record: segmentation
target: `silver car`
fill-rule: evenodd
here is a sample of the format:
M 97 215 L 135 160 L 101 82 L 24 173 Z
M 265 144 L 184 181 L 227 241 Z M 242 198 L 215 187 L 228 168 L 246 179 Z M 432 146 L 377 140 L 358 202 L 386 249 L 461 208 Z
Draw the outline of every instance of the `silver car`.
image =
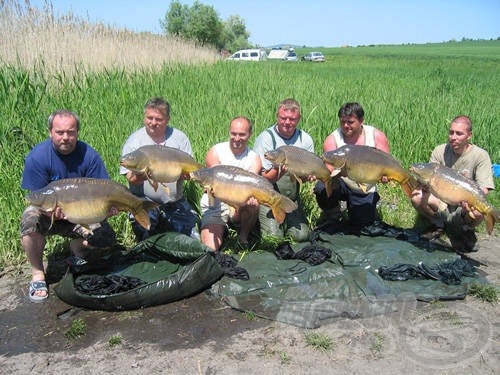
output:
M 283 60 L 288 61 L 298 61 L 298 57 L 295 51 L 289 51 L 285 57 L 284 56 Z
M 303 56 L 302 55 L 302 60 L 304 61 L 321 62 L 325 62 L 325 58 L 323 54 L 320 52 L 310 52 Z

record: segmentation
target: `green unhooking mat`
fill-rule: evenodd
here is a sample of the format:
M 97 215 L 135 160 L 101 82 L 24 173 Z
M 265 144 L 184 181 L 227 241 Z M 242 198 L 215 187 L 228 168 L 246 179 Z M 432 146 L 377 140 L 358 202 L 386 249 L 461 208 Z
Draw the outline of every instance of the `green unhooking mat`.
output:
M 128 310 L 163 304 L 191 296 L 208 288 L 223 275 L 223 271 L 205 246 L 198 241 L 182 234 L 170 232 L 153 236 L 139 243 L 127 253 L 109 260 L 104 258 L 99 262 L 79 267 L 70 267 L 65 275 L 55 287 L 55 291 L 59 298 L 70 305 L 92 309 L 113 311 Z
M 242 311 L 251 312 L 258 316 L 307 328 L 315 328 L 341 317 L 364 317 L 396 311 L 397 302 L 410 299 L 428 301 L 438 299 L 465 299 L 468 282 L 487 282 L 484 278 L 479 277 L 476 272 L 463 277 L 458 283 L 450 284 L 431 278 L 409 279 L 402 281 L 392 281 L 383 279 L 378 272 L 380 267 L 390 267 L 396 265 L 418 265 L 423 263 L 428 268 L 434 265 L 452 263 L 460 258 L 454 251 L 428 246 L 418 247 L 408 242 L 392 238 L 345 235 L 331 235 L 320 232 L 316 233 L 315 244 L 332 250 L 332 256 L 330 260 L 314 266 L 297 259 L 280 260 L 271 252 L 252 252 L 245 255 L 238 264 L 249 272 L 250 279 L 246 281 L 224 277 L 212 286 L 210 293 L 223 299 L 229 306 Z M 310 244 L 291 245 L 295 252 Z

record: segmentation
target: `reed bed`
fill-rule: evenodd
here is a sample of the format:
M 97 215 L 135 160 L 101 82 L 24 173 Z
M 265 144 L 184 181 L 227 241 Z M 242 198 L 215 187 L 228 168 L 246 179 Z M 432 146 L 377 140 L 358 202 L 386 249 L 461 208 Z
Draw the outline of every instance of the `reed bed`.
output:
M 434 146 L 446 141 L 449 122 L 454 116 L 464 113 L 474 120 L 474 142 L 489 151 L 494 162 L 500 162 L 500 109 L 498 92 L 499 82 L 500 42 L 493 43 L 487 42 L 487 54 L 481 42 L 476 43 L 476 54 L 471 54 L 468 43 L 466 53 L 447 56 L 445 47 L 434 53 L 408 53 L 409 46 L 398 46 L 377 55 L 377 48 L 326 50 L 327 62 L 322 64 L 301 62 L 291 63 L 272 61 L 249 63 L 219 61 L 214 63 L 186 64 L 181 60 L 145 69 L 134 67 L 135 59 L 128 66 L 89 66 L 81 70 L 79 61 L 68 67 L 24 63 L 13 61 L 0 63 L 0 163 L 0 184 L 4 192 L 0 196 L 0 269 L 25 262 L 25 257 L 19 243 L 19 218 L 25 206 L 23 190 L 19 187 L 25 156 L 33 145 L 47 137 L 47 116 L 56 109 L 65 108 L 78 112 L 82 121 L 80 139 L 90 143 L 102 155 L 112 179 L 125 184 L 124 178 L 118 174 L 118 162 L 124 140 L 142 124 L 143 105 L 151 96 L 163 96 L 172 104 L 171 125 L 186 132 L 192 143 L 196 160 L 203 162 L 205 154 L 213 144 L 228 139 L 227 128 L 231 119 L 240 114 L 248 117 L 254 122 L 254 140 L 256 135 L 275 122 L 276 103 L 287 97 L 294 97 L 301 103 L 303 111 L 300 127 L 311 134 L 319 155 L 325 137 L 338 126 L 337 111 L 346 101 L 359 101 L 365 109 L 365 122 L 377 126 L 387 134 L 393 155 L 406 167 L 415 162 L 427 161 Z M 380 211 L 384 220 L 395 225 L 411 227 L 415 216 L 414 211 L 398 185 L 380 187 L 381 198 Z M 133 245 L 133 237 L 124 213 L 111 219 L 121 242 L 128 246 Z M 311 192 L 312 185 L 304 184 L 302 192 L 307 204 L 312 225 L 318 216 L 318 210 Z M 43 61 L 48 62 L 59 47 L 57 43 L 40 47 Z M 199 197 L 200 189 L 190 183 L 187 196 L 194 203 Z M 495 206 L 499 206 L 500 195 L 496 191 L 488 197 Z M 51 239 L 47 247 L 51 251 L 60 244 L 61 239 Z M 98 52 L 88 43 L 80 56 Z M 12 34 L 11 45 L 17 45 L 16 35 Z
M 38 68 L 49 74 L 56 74 L 63 71 L 67 74 L 84 71 L 100 71 L 114 69 L 129 71 L 159 69 L 162 65 L 174 63 L 192 64 L 213 63 L 220 58 L 213 48 L 200 48 L 193 43 L 177 38 L 147 33 L 135 33 L 126 29 L 117 29 L 101 23 L 94 24 L 70 14 L 55 16 L 49 0 L 41 10 L 30 5 L 29 1 L 23 2 L 4 0 L 0 10 L 0 54 L 2 63 L 14 65 L 30 70 Z

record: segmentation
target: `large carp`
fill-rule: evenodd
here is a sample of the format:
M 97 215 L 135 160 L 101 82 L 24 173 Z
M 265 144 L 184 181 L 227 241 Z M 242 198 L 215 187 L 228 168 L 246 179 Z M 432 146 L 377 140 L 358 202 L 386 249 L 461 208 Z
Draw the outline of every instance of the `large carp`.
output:
M 485 218 L 485 222 L 488 233 L 492 233 L 495 222 L 499 221 L 500 217 L 500 210 L 495 208 L 486 200 L 486 196 L 483 191 L 476 182 L 464 176 L 455 170 L 437 163 L 417 163 L 410 166 L 410 171 L 416 175 L 419 182 L 428 188 L 431 193 L 444 202 L 453 206 L 458 206 L 463 202 L 467 202 L 471 210 L 475 209 L 483 214 Z
M 175 148 L 159 145 L 147 145 L 139 148 L 134 151 L 123 156 L 120 161 L 120 165 L 128 169 L 133 172 L 146 175 L 154 190 L 158 190 L 158 184 L 177 182 L 182 175 L 186 175 L 203 167 L 200 163 L 196 162 L 192 156 L 185 152 Z
M 274 150 L 266 152 L 264 156 L 267 160 L 271 161 L 273 165 L 279 168 L 285 166 L 288 172 L 295 177 L 297 181 L 301 182 L 303 178 L 312 175 L 324 182 L 327 195 L 329 198 L 333 191 L 333 182 L 328 169 L 321 158 L 315 154 L 302 148 L 294 146 L 281 146 Z
M 410 172 L 402 167 L 399 161 L 389 154 L 373 147 L 358 145 L 345 145 L 337 149 L 330 151 L 324 153 L 322 157 L 325 163 L 329 164 L 333 167 L 332 176 L 339 175 L 347 177 L 355 182 L 361 190 L 365 192 L 379 181 L 384 175 L 390 180 L 398 182 L 407 196 L 410 197 L 412 192 L 418 185 L 416 180 L 410 173 Z
M 155 202 L 144 200 L 135 196 L 124 186 L 112 180 L 80 177 L 64 179 L 51 182 L 46 187 L 32 192 L 26 196 L 27 201 L 32 205 L 46 212 L 53 213 L 59 206 L 69 222 L 85 226 L 103 221 L 114 210 L 131 212 L 139 224 L 148 230 L 150 226 L 150 220 L 147 211 L 159 205 Z
M 297 208 L 297 204 L 285 196 L 274 190 L 273 186 L 266 178 L 238 167 L 223 165 L 219 165 L 209 168 L 204 168 L 190 173 L 191 179 L 202 184 L 208 194 L 222 201 L 235 208 L 244 206 L 250 197 L 254 197 L 259 203 L 270 207 L 277 222 L 281 224 L 284 220 L 287 213 L 291 212 Z

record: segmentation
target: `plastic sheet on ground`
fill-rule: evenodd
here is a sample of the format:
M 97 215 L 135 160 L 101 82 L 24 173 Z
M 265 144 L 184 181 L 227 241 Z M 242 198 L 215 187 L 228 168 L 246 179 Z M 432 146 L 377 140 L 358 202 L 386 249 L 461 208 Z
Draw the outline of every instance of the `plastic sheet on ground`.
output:
M 384 280 L 377 274 L 377 269 L 382 266 L 391 266 L 399 263 L 416 265 L 420 262 L 430 265 L 455 261 L 459 256 L 452 250 L 427 244 L 416 244 L 392 238 L 345 235 L 331 235 L 321 232 L 316 235 L 316 243 L 332 250 L 332 260 L 313 266 L 296 259 L 278 260 L 273 253 L 261 251 L 248 253 L 239 261 L 239 266 L 245 268 L 251 277 L 248 281 L 231 279 L 224 277 L 212 286 L 210 293 L 223 299 L 229 306 L 242 311 L 251 312 L 258 316 L 307 328 L 315 328 L 343 317 L 357 318 L 389 313 L 396 311 L 398 303 L 409 298 L 425 301 L 441 299 L 465 299 L 468 282 L 487 282 L 476 274 L 472 277 L 464 277 L 460 285 L 448 285 L 438 280 L 428 279 L 397 281 Z M 293 245 L 295 252 L 310 243 Z
M 208 248 L 196 240 L 182 234 L 170 232 L 153 236 L 142 242 L 125 254 L 119 254 L 111 259 L 101 259 L 80 267 L 70 267 L 65 275 L 55 287 L 55 291 L 60 299 L 71 305 L 97 310 L 105 310 L 112 311 L 129 310 L 168 303 L 194 295 L 208 288 L 223 275 L 223 271 L 210 253 Z M 87 290 L 92 290 L 89 280 L 99 285 L 105 284 L 101 292 L 88 293 L 82 292 L 82 285 Z M 108 283 L 119 282 L 123 284 L 117 293 L 107 293 L 110 289 Z M 133 280 L 132 286 L 139 280 L 139 286 L 123 291 L 127 280 Z

